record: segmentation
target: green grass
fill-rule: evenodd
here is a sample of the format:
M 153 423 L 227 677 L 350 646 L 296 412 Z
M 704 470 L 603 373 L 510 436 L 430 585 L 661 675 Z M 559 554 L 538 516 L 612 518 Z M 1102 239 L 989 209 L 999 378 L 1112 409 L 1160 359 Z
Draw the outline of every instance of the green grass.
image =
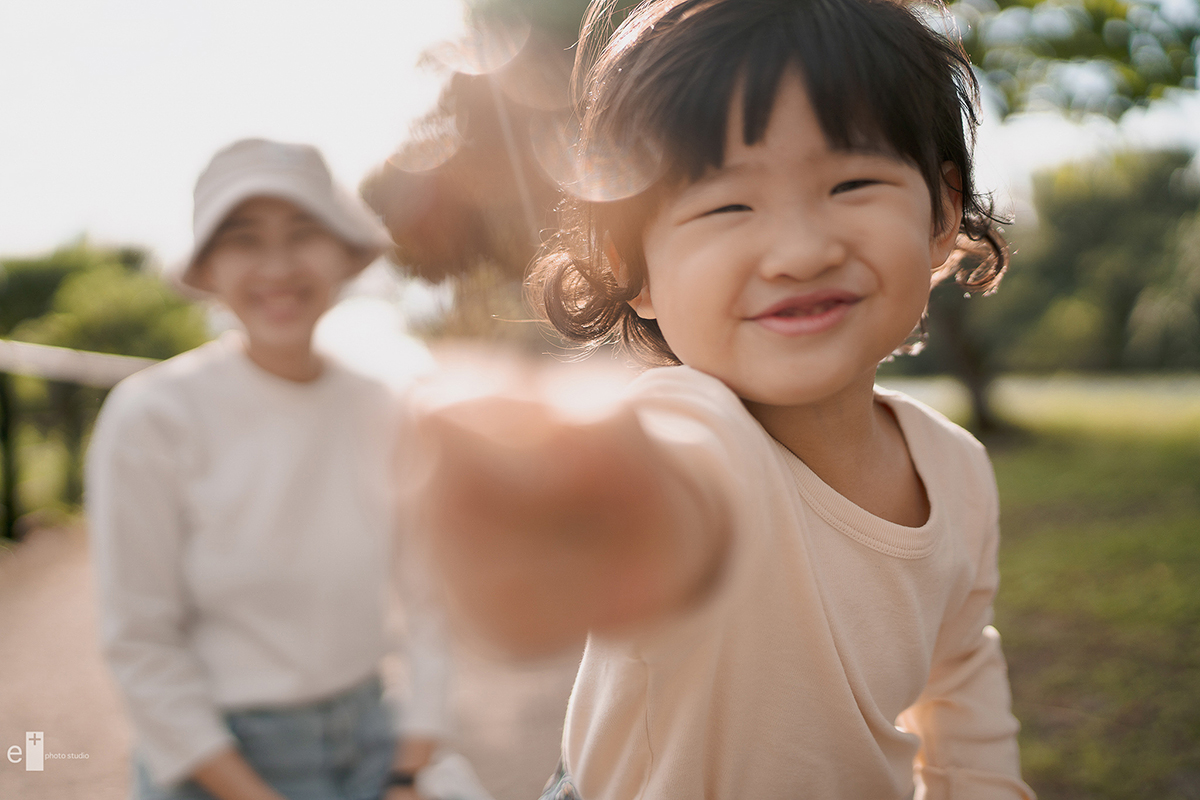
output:
M 1024 432 L 989 443 L 1002 498 L 1001 588 L 995 609 L 1009 663 L 1015 712 L 1022 723 L 1021 744 L 1024 775 L 1043 800 L 1113 800 L 1120 799 L 1200 800 L 1200 374 L 1137 377 L 1063 375 L 1001 378 L 992 391 L 997 409 Z M 960 420 L 967 414 L 966 392 L 950 378 L 884 380 Z
M 1018 420 L 1027 420 L 1039 425 L 1051 425 L 1079 430 L 1106 430 L 1161 437 L 1179 438 L 1191 435 L 1194 441 L 1200 441 L 1200 374 L 1183 373 L 1139 376 L 1108 375 L 1092 376 L 1061 374 L 1041 377 L 1007 376 L 1000 379 L 993 388 L 993 400 L 1003 413 Z
M 1200 392 L 1179 406 L 1174 424 L 1131 419 L 1126 408 L 1097 403 L 1080 414 L 1043 398 L 1027 398 L 1019 418 L 1031 435 L 992 447 L 1002 501 L 1001 589 L 995 609 L 1010 667 L 1015 712 L 1022 723 L 1021 745 L 1025 777 L 1043 800 L 1086 798 L 1200 798 L 1200 438 L 1192 424 L 1200 409 Z

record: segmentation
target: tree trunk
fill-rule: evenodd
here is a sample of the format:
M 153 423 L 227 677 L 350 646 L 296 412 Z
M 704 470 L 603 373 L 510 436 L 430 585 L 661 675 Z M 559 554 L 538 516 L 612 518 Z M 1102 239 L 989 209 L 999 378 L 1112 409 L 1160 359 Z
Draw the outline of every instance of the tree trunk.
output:
M 962 382 L 969 395 L 971 416 L 967 426 L 978 435 L 992 433 L 1006 426 L 995 414 L 991 404 L 990 391 L 995 376 L 988 364 L 987 349 L 983 344 L 974 340 L 966 322 L 968 300 L 955 292 L 952 286 L 932 296 L 929 310 L 931 326 L 950 355 L 950 363 L 954 376 Z

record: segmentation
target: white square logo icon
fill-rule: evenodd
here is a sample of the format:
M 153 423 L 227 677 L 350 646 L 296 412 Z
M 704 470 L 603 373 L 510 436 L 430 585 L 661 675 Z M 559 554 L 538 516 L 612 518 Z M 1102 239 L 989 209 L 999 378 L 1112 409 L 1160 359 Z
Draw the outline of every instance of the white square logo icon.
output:
M 26 738 L 25 767 L 26 771 L 44 771 L 44 736 L 43 732 L 26 732 Z

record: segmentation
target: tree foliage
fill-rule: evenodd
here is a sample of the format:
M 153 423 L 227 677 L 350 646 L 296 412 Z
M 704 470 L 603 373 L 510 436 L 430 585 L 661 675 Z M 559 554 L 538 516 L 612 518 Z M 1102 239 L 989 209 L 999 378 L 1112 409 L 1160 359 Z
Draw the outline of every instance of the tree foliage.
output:
M 1200 4 L 1193 0 L 1164 0 L 1160 2 L 1109 0 L 961 0 L 949 6 L 949 13 L 968 53 L 990 85 L 996 88 L 1003 113 L 1050 106 L 1077 113 L 1090 112 L 1118 118 L 1128 109 L 1160 97 L 1168 88 L 1196 89 L 1196 60 L 1200 29 Z
M 1196 60 L 1200 30 L 1200 3 L 1195 0 L 960 0 L 946 6 L 944 27 L 958 36 L 983 77 L 995 89 L 1003 114 L 1048 105 L 1070 111 L 1100 113 L 1116 118 L 1131 107 L 1158 98 L 1169 88 L 1196 89 Z M 474 19 L 502 16 L 521 17 L 567 38 L 575 36 L 588 2 L 581 0 L 467 0 Z M 637 3 L 624 0 L 613 3 L 616 20 Z M 941 15 L 936 4 L 929 2 L 930 17 Z
M 1026 332 L 1004 356 L 1004 367 L 1019 369 L 1056 368 L 1093 369 L 1158 368 L 1168 365 L 1144 348 L 1130 347 L 1136 336 L 1132 312 L 1142 297 L 1167 284 L 1177 260 L 1179 219 L 1194 218 L 1199 194 L 1186 169 L 1191 155 L 1181 152 L 1132 152 L 1080 164 L 1070 164 L 1036 177 L 1035 201 L 1039 216 L 1039 227 L 1026 235 L 1011 287 L 1018 300 L 1005 303 L 1005 311 Z
M 209 338 L 204 310 L 171 291 L 153 271 L 145 251 L 135 248 L 100 248 L 81 240 L 39 257 L 0 260 L 0 335 L 25 341 L 92 351 L 164 359 L 196 346 Z
M 1200 179 L 1189 153 L 1131 151 L 1062 166 L 1035 176 L 1034 201 L 1038 222 L 1015 227 L 1008 234 L 1014 249 L 1013 264 L 995 296 L 966 300 L 951 286 L 937 288 L 933 299 L 934 333 L 927 351 L 918 358 L 898 362 L 894 369 L 924 372 L 961 372 L 959 349 L 970 349 L 984 382 L 999 371 L 1200 369 Z
M 207 324 L 202 310 L 174 293 L 158 278 L 114 261 L 101 260 L 87 269 L 75 271 L 60 282 L 46 313 L 17 325 L 13 333 L 15 339 L 97 352 L 165 359 L 196 346 L 208 338 Z
M 1174 259 L 1165 279 L 1144 289 L 1138 296 L 1130 315 L 1127 354 L 1137 363 L 1159 364 L 1168 368 L 1200 368 L 1200 213 L 1181 221 L 1175 237 Z
M 60 284 L 70 275 L 84 272 L 101 263 L 117 263 L 129 269 L 139 269 L 145 261 L 145 253 L 135 248 L 103 250 L 89 246 L 83 239 L 41 257 L 0 259 L 0 336 L 6 336 L 21 322 L 40 316 L 48 311 Z

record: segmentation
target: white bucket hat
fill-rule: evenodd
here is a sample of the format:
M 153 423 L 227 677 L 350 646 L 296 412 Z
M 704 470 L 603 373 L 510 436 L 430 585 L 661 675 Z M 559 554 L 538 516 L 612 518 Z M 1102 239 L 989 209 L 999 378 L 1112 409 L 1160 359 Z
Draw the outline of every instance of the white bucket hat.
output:
M 357 270 L 364 268 L 392 245 L 388 232 L 372 211 L 357 197 L 335 182 L 320 152 L 310 145 L 283 143 L 261 139 L 246 139 L 237 141 L 218 152 L 198 178 L 194 191 L 193 248 L 183 263 L 177 280 L 192 291 L 205 291 L 198 281 L 198 260 L 214 233 L 232 210 L 249 197 L 266 196 L 288 200 L 312 214 L 335 234 L 362 254 Z

